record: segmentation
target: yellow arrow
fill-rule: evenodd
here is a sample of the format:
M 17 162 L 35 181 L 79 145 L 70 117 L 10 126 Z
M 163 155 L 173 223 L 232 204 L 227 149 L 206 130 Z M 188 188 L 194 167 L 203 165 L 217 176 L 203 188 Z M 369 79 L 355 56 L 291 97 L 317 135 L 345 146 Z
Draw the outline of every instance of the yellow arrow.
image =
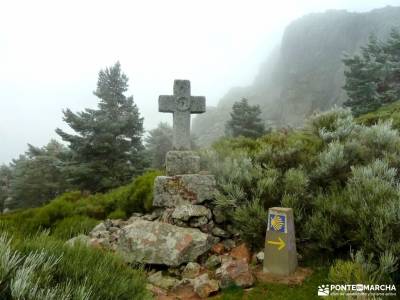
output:
M 279 237 L 278 236 L 278 241 L 267 241 L 268 244 L 279 246 L 278 247 L 277 246 L 278 250 L 282 250 L 285 246 L 286 245 L 284 241 Z

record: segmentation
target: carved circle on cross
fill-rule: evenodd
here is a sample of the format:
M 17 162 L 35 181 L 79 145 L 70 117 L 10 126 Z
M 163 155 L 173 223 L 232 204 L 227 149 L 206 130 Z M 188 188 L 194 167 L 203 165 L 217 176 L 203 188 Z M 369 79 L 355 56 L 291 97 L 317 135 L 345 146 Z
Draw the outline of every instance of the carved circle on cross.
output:
M 190 106 L 190 99 L 186 97 L 183 96 L 176 99 L 176 104 L 177 110 L 182 112 L 187 111 L 189 110 Z

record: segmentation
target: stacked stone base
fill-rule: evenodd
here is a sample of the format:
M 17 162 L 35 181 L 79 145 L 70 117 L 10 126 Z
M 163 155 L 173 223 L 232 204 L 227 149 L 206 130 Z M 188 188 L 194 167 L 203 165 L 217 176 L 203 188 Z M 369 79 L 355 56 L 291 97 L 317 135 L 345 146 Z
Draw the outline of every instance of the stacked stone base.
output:
M 189 174 L 183 174 L 185 175 L 165 176 L 160 176 L 156 178 L 154 185 L 154 194 L 153 207 L 175 207 L 184 204 L 200 204 L 208 200 L 212 200 L 214 197 L 216 181 L 213 175 Z
M 173 224 L 180 227 L 187 227 L 196 228 L 205 233 L 212 233 L 215 227 L 212 210 L 208 207 L 211 200 L 215 197 L 216 181 L 214 175 L 199 174 L 200 170 L 200 157 L 196 155 L 193 151 L 169 151 L 166 156 L 166 166 L 167 176 L 160 176 L 155 179 L 153 206 L 158 207 L 165 210 L 162 217 L 164 222 Z M 215 231 L 218 233 L 224 231 L 221 229 Z
M 200 158 L 191 151 L 172 151 L 167 154 L 167 176 L 160 176 L 155 179 L 153 204 L 155 208 L 151 214 L 135 214 L 128 220 L 108 220 L 96 226 L 88 236 L 79 236 L 68 243 L 79 241 L 95 246 L 112 250 L 118 253 L 129 263 L 140 263 L 150 265 L 156 270 L 149 272 L 150 289 L 156 295 L 160 292 L 166 295 L 179 295 L 183 291 L 190 291 L 203 298 L 215 293 L 222 287 L 232 284 L 244 287 L 252 286 L 254 279 L 249 267 L 250 255 L 246 249 L 237 245 L 236 234 L 232 228 L 227 225 L 223 213 L 213 205 L 216 189 L 216 181 L 213 175 L 200 174 Z M 158 265 L 167 265 L 169 276 L 161 273 Z

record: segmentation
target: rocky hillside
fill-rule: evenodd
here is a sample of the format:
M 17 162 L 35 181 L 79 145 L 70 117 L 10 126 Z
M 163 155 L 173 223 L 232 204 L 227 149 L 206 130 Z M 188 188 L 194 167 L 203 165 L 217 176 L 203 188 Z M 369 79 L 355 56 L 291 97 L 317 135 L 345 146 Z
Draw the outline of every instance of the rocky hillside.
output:
M 250 103 L 259 104 L 263 110 L 263 117 L 268 125 L 285 126 L 300 126 L 305 118 L 315 110 L 324 110 L 336 104 L 340 104 L 346 99 L 346 93 L 340 88 L 344 85 L 343 65 L 341 60 L 346 53 L 353 54 L 367 41 L 369 35 L 373 33 L 382 39 L 386 38 L 391 28 L 395 26 L 400 26 L 400 7 L 386 7 L 366 13 L 352 13 L 342 10 L 331 10 L 326 12 L 307 15 L 291 23 L 285 30 L 280 47 L 268 56 L 251 86 L 232 88 L 220 101 L 217 107 L 210 107 L 206 113 L 197 117 L 193 123 L 193 131 L 199 138 L 198 143 L 205 146 L 224 133 L 224 125 L 229 116 L 232 104 L 243 97 L 248 98 Z

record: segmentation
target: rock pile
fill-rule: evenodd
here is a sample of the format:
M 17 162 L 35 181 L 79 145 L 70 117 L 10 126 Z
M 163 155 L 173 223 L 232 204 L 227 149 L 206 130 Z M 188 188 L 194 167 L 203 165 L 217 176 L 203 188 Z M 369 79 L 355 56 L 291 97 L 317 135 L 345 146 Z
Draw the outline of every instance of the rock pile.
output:
M 216 189 L 216 181 L 213 175 L 200 171 L 200 157 L 190 149 L 190 114 L 205 112 L 205 97 L 190 97 L 190 82 L 186 80 L 176 80 L 174 84 L 174 96 L 159 96 L 159 111 L 172 112 L 174 116 L 174 138 L 173 145 L 176 150 L 168 152 L 166 158 L 166 176 L 157 177 L 154 183 L 153 204 L 154 210 L 150 215 L 135 214 L 128 220 L 107 220 L 97 225 L 88 236 L 79 236 L 67 242 L 72 244 L 78 241 L 98 247 L 109 249 L 118 253 L 128 262 L 146 264 L 150 270 L 148 278 L 150 290 L 156 295 L 166 297 L 172 294 L 171 298 L 164 299 L 187 299 L 188 293 L 195 297 L 204 298 L 231 284 L 249 288 L 255 281 L 249 266 L 251 255 L 245 244 L 236 245 L 237 235 L 231 227 L 224 226 L 226 221 L 223 213 L 212 204 Z M 164 274 L 160 270 L 160 266 L 168 267 L 168 274 Z M 178 295 L 185 293 L 185 298 Z
M 217 254 L 211 251 L 206 255 L 203 263 L 190 262 L 182 265 L 178 268 L 170 269 L 163 273 L 154 269 L 149 276 L 150 285 L 147 287 L 160 299 L 194 299 L 205 298 L 218 292 L 221 288 L 225 288 L 231 285 L 234 285 L 245 288 L 251 287 L 255 281 L 252 268 L 248 261 L 250 250 L 243 244 L 234 247 L 230 252 L 224 252 L 221 254 Z M 239 252 L 244 255 L 238 255 Z
M 149 265 L 149 289 L 156 295 L 164 295 L 159 299 L 186 299 L 182 295 L 193 293 L 194 297 L 205 298 L 232 284 L 246 288 L 254 284 L 254 278 L 250 267 L 251 253 L 244 243 L 239 244 L 236 234 L 224 229 L 217 219 L 209 202 L 201 205 L 195 204 L 183 204 L 173 208 L 158 209 L 149 214 L 142 214 L 136 213 L 127 220 L 107 220 L 99 224 L 90 232 L 88 236 L 80 235 L 68 241 L 69 245 L 79 241 L 92 246 L 110 250 L 122 255 L 127 262 L 138 262 Z M 164 271 L 160 271 L 161 265 L 168 266 Z M 262 254 L 258 253 L 257 261 L 260 261 Z

